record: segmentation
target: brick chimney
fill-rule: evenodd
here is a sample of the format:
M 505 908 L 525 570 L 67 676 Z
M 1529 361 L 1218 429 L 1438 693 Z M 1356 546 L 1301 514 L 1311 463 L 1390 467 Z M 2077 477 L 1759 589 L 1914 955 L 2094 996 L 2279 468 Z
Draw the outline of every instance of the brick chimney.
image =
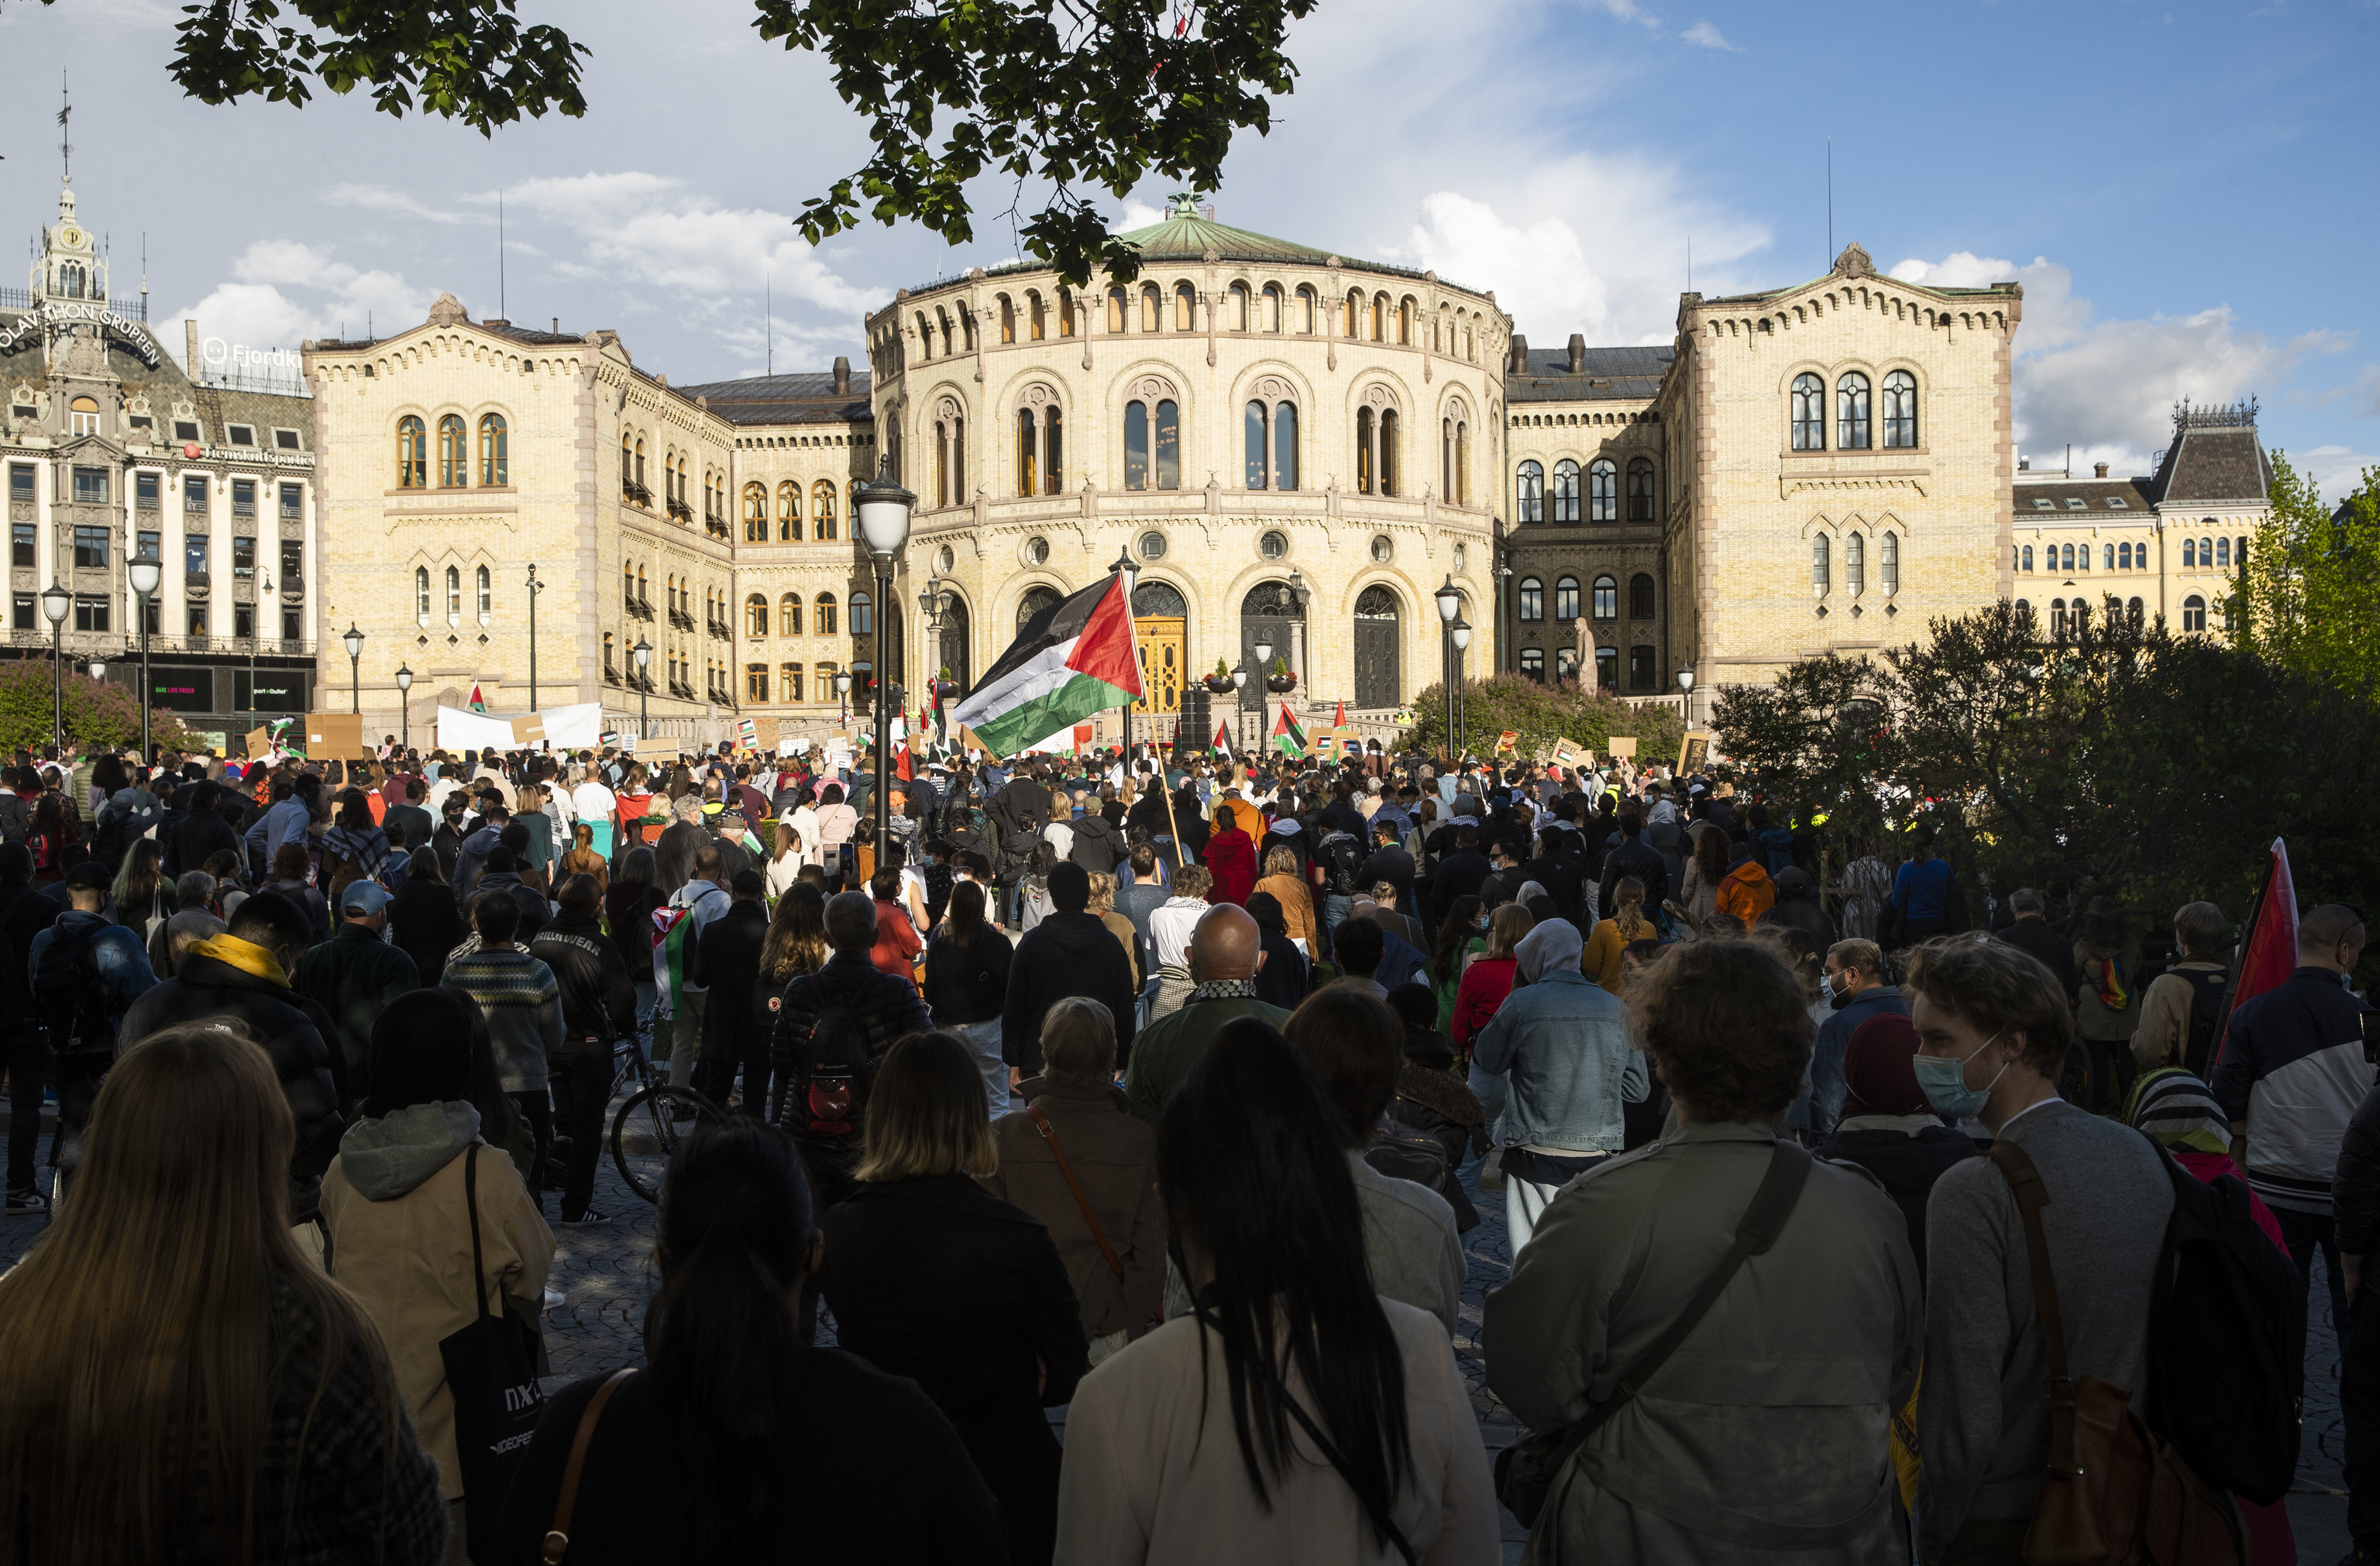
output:
M 2095 464 L 2095 478 L 2105 480 L 2108 477 L 2109 465 L 2104 462 Z
M 1528 369 L 1527 353 L 1527 340 L 1524 334 L 1514 333 L 1510 341 L 1510 373 L 1525 374 Z
M 1581 375 L 1585 371 L 1585 346 L 1583 334 L 1573 333 L 1570 337 L 1568 346 L 1570 373 Z
M 833 389 L 836 395 L 848 395 L 851 391 L 851 376 L 850 362 L 847 357 L 838 356 L 833 362 Z

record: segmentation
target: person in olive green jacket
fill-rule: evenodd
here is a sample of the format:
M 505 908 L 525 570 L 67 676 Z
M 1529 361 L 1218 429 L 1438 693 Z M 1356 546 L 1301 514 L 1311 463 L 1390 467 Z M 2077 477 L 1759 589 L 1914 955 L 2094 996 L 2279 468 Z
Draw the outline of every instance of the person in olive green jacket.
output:
M 1123 1085 L 1133 1115 L 1154 1127 L 1163 1102 L 1225 1024 L 1240 1016 L 1257 1016 L 1279 1029 L 1291 1014 L 1255 998 L 1255 977 L 1263 962 L 1260 933 L 1254 918 L 1235 904 L 1218 904 L 1198 919 L 1187 953 L 1194 986 L 1179 1010 L 1160 1017 L 1135 1038 Z

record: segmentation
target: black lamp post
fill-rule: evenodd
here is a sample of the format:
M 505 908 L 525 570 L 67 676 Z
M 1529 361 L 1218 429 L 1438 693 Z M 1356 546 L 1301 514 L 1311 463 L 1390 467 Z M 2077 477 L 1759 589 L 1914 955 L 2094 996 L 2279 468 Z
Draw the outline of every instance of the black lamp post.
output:
M 128 569 L 129 581 L 138 598 L 137 610 L 140 618 L 140 707 L 141 719 L 141 761 L 145 767 L 152 761 L 151 728 L 151 687 L 149 669 L 150 631 L 150 609 L 162 577 L 162 565 L 153 559 L 142 558 L 133 561 Z
M 839 670 L 832 677 L 832 683 L 838 698 L 839 708 L 839 726 L 847 728 L 849 722 L 847 697 L 852 682 L 852 677 L 847 670 Z
M 538 577 L 536 565 L 532 563 L 528 566 L 527 584 L 528 595 L 528 704 L 533 714 L 538 710 L 537 641 L 537 598 L 546 586 Z
M 72 595 L 54 577 L 53 585 L 39 596 L 42 612 L 53 626 L 54 643 L 54 712 L 53 743 L 63 747 L 63 625 L 71 608 Z
M 409 750 L 409 688 L 415 677 L 407 666 L 401 664 L 395 676 L 400 694 L 401 722 L 400 758 Z
M 1454 649 L 1454 666 L 1457 692 L 1454 722 L 1459 738 L 1467 739 L 1467 679 L 1464 667 L 1466 649 L 1472 634 L 1472 628 L 1466 621 L 1458 615 L 1449 628 Z M 1458 759 L 1463 748 L 1458 745 Z
M 350 627 L 342 637 L 343 643 L 350 658 L 351 665 L 351 710 L 359 717 L 359 657 L 366 637 L 351 620 Z
M 1458 759 L 1454 747 L 1455 726 L 1451 626 L 1459 613 L 1462 594 L 1453 583 L 1450 573 L 1441 588 L 1433 595 L 1441 621 L 1441 670 L 1445 713 L 1445 731 L 1451 764 Z
M 870 554 L 878 587 L 875 666 L 876 698 L 874 706 L 876 769 L 874 798 L 876 819 L 875 862 L 880 868 L 889 859 L 890 722 L 889 615 L 894 613 L 892 585 L 895 558 L 905 547 L 917 496 L 897 482 L 889 454 L 883 458 L 878 478 L 856 492 L 855 507 L 860 536 Z
M 640 695 L 640 722 L 638 737 L 640 741 L 650 737 L 650 686 L 649 671 L 654 649 L 641 634 L 638 641 L 630 651 L 638 674 Z
M 1675 675 L 1682 696 L 1682 720 L 1690 727 L 1692 722 L 1691 712 L 1691 695 L 1696 674 L 1691 663 L 1681 665 Z

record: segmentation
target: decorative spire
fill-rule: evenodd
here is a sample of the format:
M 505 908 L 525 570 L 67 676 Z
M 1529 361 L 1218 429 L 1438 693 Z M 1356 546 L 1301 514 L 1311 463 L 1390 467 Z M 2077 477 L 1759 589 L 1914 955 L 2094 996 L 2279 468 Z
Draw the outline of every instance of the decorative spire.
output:
M 1855 241 L 1847 245 L 1835 261 L 1832 270 L 1834 275 L 1853 276 L 1874 275 L 1876 270 L 1869 253 Z

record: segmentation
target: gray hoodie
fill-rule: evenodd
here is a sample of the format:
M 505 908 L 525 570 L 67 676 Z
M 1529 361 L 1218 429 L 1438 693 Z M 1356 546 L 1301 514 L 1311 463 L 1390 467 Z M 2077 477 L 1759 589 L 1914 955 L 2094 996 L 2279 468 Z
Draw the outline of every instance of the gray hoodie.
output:
M 361 1120 L 348 1129 L 340 1142 L 339 1157 L 346 1178 L 360 1196 L 373 1202 L 390 1201 L 409 1194 L 468 1148 L 480 1133 L 480 1111 L 468 1101 L 450 1101 L 410 1106 L 377 1119 Z

